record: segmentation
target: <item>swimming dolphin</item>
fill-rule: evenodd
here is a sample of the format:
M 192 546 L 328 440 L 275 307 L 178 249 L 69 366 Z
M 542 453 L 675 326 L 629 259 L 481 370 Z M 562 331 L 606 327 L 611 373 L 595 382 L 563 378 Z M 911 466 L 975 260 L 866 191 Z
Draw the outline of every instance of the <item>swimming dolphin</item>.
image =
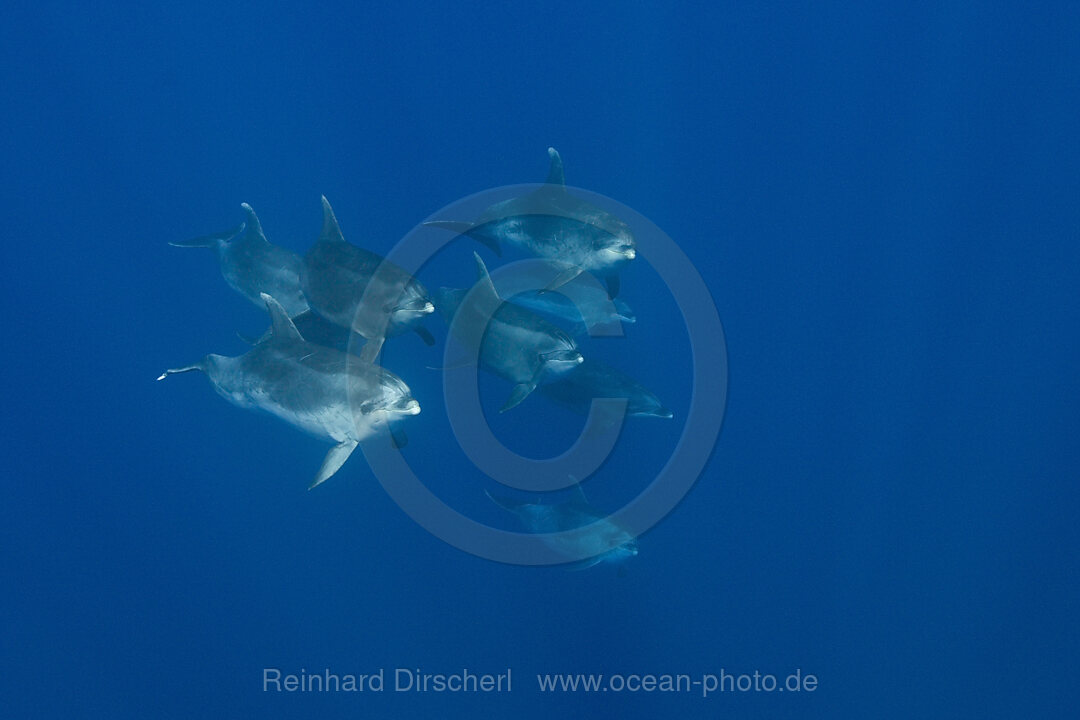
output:
M 556 538 L 544 538 L 544 544 L 572 561 L 571 569 L 584 569 L 602 562 L 615 562 L 638 555 L 638 544 L 636 538 L 590 505 L 587 501 L 579 485 L 574 484 L 575 494 L 572 500 L 553 504 L 530 503 L 503 497 L 496 497 L 485 491 L 489 498 L 499 506 L 516 515 L 530 533 L 561 533 L 592 525 L 589 530 Z
M 290 317 L 308 311 L 308 305 L 301 290 L 300 280 L 301 260 L 296 254 L 284 248 L 270 243 L 263 232 L 260 221 L 250 205 L 243 203 L 242 207 L 246 214 L 246 221 L 238 227 L 226 232 L 169 244 L 179 247 L 201 247 L 214 249 L 218 256 L 222 274 L 229 285 L 259 307 L 263 307 L 262 292 L 277 298 Z
M 619 269 L 636 256 L 635 240 L 629 226 L 616 216 L 571 194 L 566 188 L 562 160 L 555 148 L 548 148 L 551 165 L 545 185 L 533 192 L 488 206 L 474 222 L 435 220 L 424 224 L 464 234 L 493 246 L 506 242 L 519 246 L 538 256 L 564 262 L 566 267 L 546 288 L 552 290 L 565 284 L 582 272 L 588 271 L 606 280 L 610 297 L 615 297 L 619 290 Z
M 575 342 L 567 333 L 527 309 L 503 301 L 497 293 L 482 259 L 474 252 L 479 278 L 472 290 L 441 288 L 437 295 L 437 307 L 453 332 L 469 349 L 475 349 L 474 341 L 479 337 L 479 364 L 516 385 L 500 412 L 504 412 L 518 405 L 541 383 L 559 376 L 584 361 Z
M 333 475 L 342 465 L 360 442 L 383 428 L 389 428 L 396 446 L 402 447 L 407 441 L 404 435 L 389 425 L 405 416 L 419 414 L 420 407 L 405 383 L 389 371 L 336 350 L 321 347 L 305 341 L 281 305 L 271 296 L 263 294 L 262 298 L 272 318 L 272 334 L 242 356 L 228 357 L 212 354 L 192 365 L 166 370 L 157 380 L 173 374 L 196 371 L 205 373 L 218 393 L 237 406 L 264 410 L 315 436 L 337 443 L 329 452 L 310 487 L 315 487 Z
M 328 200 L 322 196 L 324 220 L 320 238 L 304 257 L 301 275 L 301 287 L 311 307 L 326 319 L 345 328 L 349 328 L 368 340 L 360 356 L 372 362 L 381 348 L 384 339 L 411 330 L 417 333 L 427 345 L 432 345 L 434 340 L 428 331 L 419 325 L 424 316 L 433 312 L 434 307 L 424 286 L 405 270 L 374 253 L 346 242 Z
M 581 364 L 553 381 L 540 387 L 543 395 L 581 415 L 588 415 L 592 398 L 623 398 L 627 400 L 626 414 L 630 416 L 643 416 L 669 419 L 673 417 L 672 411 L 663 406 L 658 397 L 634 379 L 597 359 L 590 357 Z
M 493 279 L 497 291 L 511 302 L 564 322 L 575 336 L 587 333 L 602 334 L 612 334 L 619 330 L 619 322 L 634 323 L 637 317 L 625 302 L 618 298 L 612 299 L 591 275 L 579 275 L 552 292 L 544 290 L 565 268 L 564 264 L 552 261 L 532 261 L 513 268 L 512 272 Z M 514 292 L 515 287 L 528 287 L 533 289 L 518 293 Z

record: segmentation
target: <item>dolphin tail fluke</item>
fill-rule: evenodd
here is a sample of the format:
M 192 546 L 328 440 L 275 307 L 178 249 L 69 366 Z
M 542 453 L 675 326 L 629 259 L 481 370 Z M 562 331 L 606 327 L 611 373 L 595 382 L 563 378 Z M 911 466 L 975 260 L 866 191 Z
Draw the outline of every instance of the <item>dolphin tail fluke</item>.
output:
M 458 221 L 435 220 L 422 223 L 427 227 L 434 227 L 446 230 L 461 235 L 467 235 L 484 245 L 494 253 L 497 257 L 501 257 L 501 247 L 496 239 L 482 232 L 477 231 L 477 227 L 468 222 Z
M 537 387 L 535 382 L 521 383 L 515 386 L 510 396 L 504 405 L 500 409 L 500 413 L 505 412 L 515 407 L 523 401 Z
M 309 487 L 309 491 L 314 488 L 335 474 L 349 457 L 358 444 L 356 440 L 346 440 L 330 449 L 325 458 L 315 478 Z
M 184 241 L 169 242 L 169 245 L 176 247 L 201 248 L 210 248 L 219 250 L 230 241 L 241 234 L 245 228 L 245 222 L 227 231 L 208 235 Z

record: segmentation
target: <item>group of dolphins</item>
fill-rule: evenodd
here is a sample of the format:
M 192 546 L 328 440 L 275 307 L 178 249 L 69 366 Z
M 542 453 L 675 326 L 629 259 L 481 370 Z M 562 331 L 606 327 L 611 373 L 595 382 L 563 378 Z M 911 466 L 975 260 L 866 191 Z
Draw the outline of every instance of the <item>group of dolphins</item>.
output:
M 211 354 L 192 364 L 166 370 L 158 379 L 190 371 L 204 372 L 218 393 L 237 406 L 264 410 L 309 433 L 334 443 L 310 486 L 315 487 L 336 473 L 363 439 L 386 429 L 398 449 L 408 443 L 399 421 L 421 410 L 403 379 L 375 362 L 386 339 L 412 331 L 430 346 L 435 341 L 422 322 L 437 309 L 459 342 L 476 352 L 480 366 L 514 385 L 501 411 L 513 409 L 535 390 L 580 414 L 587 414 L 593 398 L 624 398 L 628 415 L 673 417 L 656 396 L 627 375 L 580 352 L 573 336 L 635 321 L 631 310 L 618 298 L 620 269 L 637 256 L 633 233 L 623 220 L 567 192 L 560 155 L 551 147 L 548 180 L 535 191 L 490 206 L 473 222 L 433 221 L 425 224 L 474 238 L 499 255 L 504 244 L 515 245 L 543 259 L 512 275 L 514 285 L 494 283 L 480 255 L 473 252 L 479 278 L 471 289 L 443 288 L 432 294 L 409 272 L 378 255 L 346 241 L 328 201 L 323 196 L 323 226 L 318 240 L 303 257 L 269 242 L 252 207 L 244 203 L 245 222 L 229 231 L 172 245 L 214 249 L 227 284 L 270 313 L 271 329 L 239 358 Z M 516 514 L 532 532 L 552 533 L 596 522 L 597 554 L 585 564 L 637 554 L 636 540 L 589 506 L 578 486 L 574 500 L 554 505 L 491 497 L 498 505 Z M 364 340 L 358 355 L 348 353 L 359 341 Z

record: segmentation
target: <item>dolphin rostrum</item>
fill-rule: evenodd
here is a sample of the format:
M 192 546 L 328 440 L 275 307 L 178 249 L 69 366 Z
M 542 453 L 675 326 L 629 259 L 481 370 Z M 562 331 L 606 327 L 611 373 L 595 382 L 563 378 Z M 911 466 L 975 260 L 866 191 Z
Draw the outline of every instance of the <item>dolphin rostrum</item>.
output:
M 592 398 L 626 399 L 627 403 L 625 411 L 627 415 L 671 419 L 674 413 L 663 405 L 657 396 L 632 378 L 595 358 L 590 357 L 577 367 L 550 383 L 541 386 L 540 390 L 543 395 L 581 415 L 588 415 Z
M 455 335 L 470 350 L 478 350 L 480 365 L 516 385 L 500 412 L 504 412 L 518 405 L 541 383 L 561 375 L 582 362 L 583 358 L 571 336 L 533 312 L 502 300 L 497 293 L 482 259 L 474 252 L 479 279 L 471 290 L 443 288 L 438 292 L 437 303 L 439 310 Z
M 232 230 L 187 241 L 169 243 L 178 247 L 202 247 L 214 249 L 218 256 L 222 274 L 229 285 L 259 307 L 263 307 L 262 292 L 277 298 L 291 318 L 308 310 L 308 305 L 301 290 L 300 278 L 301 258 L 285 248 L 270 243 L 263 232 L 260 221 L 250 205 L 243 203 L 242 207 L 246 214 L 245 222 Z
M 491 205 L 473 222 L 446 220 L 429 221 L 424 224 L 467 235 L 494 247 L 503 241 L 519 246 L 538 256 L 562 262 L 566 267 L 546 288 L 552 290 L 568 282 L 582 272 L 590 272 L 606 280 L 610 297 L 616 297 L 619 289 L 619 270 L 637 255 L 634 237 L 628 225 L 616 216 L 571 194 L 566 187 L 561 157 L 554 148 L 548 148 L 551 165 L 546 183 L 536 191 Z
M 424 316 L 433 312 L 434 307 L 424 286 L 405 270 L 374 253 L 346 242 L 327 198 L 322 196 L 324 221 L 320 237 L 304 258 L 301 276 L 301 287 L 311 307 L 326 319 L 345 328 L 349 328 L 367 339 L 361 357 L 372 362 L 381 348 L 384 339 L 411 330 L 417 333 L 427 345 L 432 345 L 434 340 L 428 331 L 418 324 Z
M 237 406 L 264 410 L 317 437 L 337 443 L 329 452 L 310 487 L 315 487 L 333 475 L 342 465 L 360 442 L 383 428 L 389 428 L 396 446 L 402 447 L 407 441 L 401 432 L 388 426 L 405 416 L 419 414 L 420 407 L 405 383 L 389 371 L 336 350 L 322 347 L 306 342 L 281 305 L 271 296 L 263 294 L 262 298 L 272 318 L 272 332 L 241 357 L 230 357 L 211 354 L 194 364 L 165 371 L 157 380 L 161 380 L 169 375 L 197 370 L 205 373 L 218 393 Z
M 497 497 L 487 493 L 488 497 L 499 506 L 516 515 L 529 532 L 546 534 L 563 533 L 561 537 L 544 538 L 543 543 L 572 561 L 571 569 L 584 569 L 605 561 L 615 562 L 638 555 L 638 544 L 635 537 L 589 504 L 579 484 L 574 484 L 574 498 L 566 502 L 547 504 L 535 502 L 524 502 L 509 498 Z

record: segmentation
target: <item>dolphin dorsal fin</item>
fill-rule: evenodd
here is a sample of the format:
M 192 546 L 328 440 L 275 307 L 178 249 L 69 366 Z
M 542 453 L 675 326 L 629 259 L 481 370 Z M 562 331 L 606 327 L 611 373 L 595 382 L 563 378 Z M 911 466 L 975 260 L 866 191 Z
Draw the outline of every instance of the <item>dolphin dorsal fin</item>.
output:
M 321 197 L 323 210 L 323 226 L 319 237 L 318 242 L 341 243 L 345 242 L 344 238 L 330 204 L 325 195 Z
M 545 182 L 550 185 L 555 185 L 565 189 L 565 181 L 563 165 L 561 157 L 555 148 L 549 146 L 548 151 L 550 159 L 550 167 L 548 176 Z
M 244 234 L 242 240 L 246 242 L 268 243 L 260 222 L 252 206 L 247 203 L 242 203 L 241 207 L 247 215 L 245 223 L 246 229 Z
M 304 342 L 304 339 L 280 303 L 267 293 L 259 294 L 266 305 L 272 319 L 271 342 Z
M 480 292 L 484 296 L 493 299 L 498 302 L 502 302 L 493 284 L 485 264 L 478 253 L 474 252 L 474 257 L 477 267 L 478 278 L 475 289 L 469 292 Z

